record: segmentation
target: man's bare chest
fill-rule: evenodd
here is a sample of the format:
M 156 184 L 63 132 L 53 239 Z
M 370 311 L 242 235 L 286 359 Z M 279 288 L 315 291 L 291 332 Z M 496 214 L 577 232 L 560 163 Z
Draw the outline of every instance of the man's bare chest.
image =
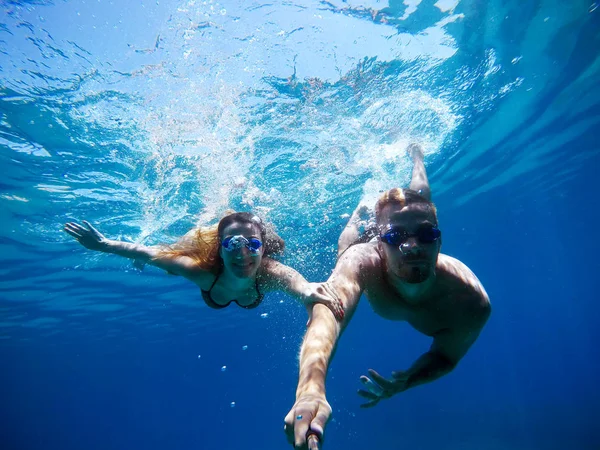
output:
M 383 283 L 379 283 L 369 287 L 365 290 L 365 294 L 371 305 L 375 313 L 388 320 L 401 321 L 405 321 L 418 331 L 422 333 L 430 336 L 443 329 L 449 328 L 453 321 L 452 316 L 454 315 L 452 309 L 448 304 L 451 300 L 442 295 L 437 295 L 424 299 L 419 302 L 408 302 L 398 293 Z

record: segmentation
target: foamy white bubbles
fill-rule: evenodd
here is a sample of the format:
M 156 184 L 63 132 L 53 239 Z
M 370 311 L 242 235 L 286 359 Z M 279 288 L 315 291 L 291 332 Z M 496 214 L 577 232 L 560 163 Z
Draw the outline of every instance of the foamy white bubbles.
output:
M 360 203 L 372 208 L 381 192 L 400 185 L 408 185 L 412 168 L 412 163 L 406 150 L 411 143 L 421 144 L 425 155 L 436 154 L 447 136 L 455 130 L 460 121 L 460 117 L 453 113 L 451 104 L 444 99 L 436 98 L 421 90 L 412 90 L 393 96 L 374 101 L 364 112 L 361 118 L 362 125 L 371 130 L 375 136 L 379 133 L 386 134 L 392 144 L 382 144 L 374 140 L 367 140 L 358 147 L 355 156 L 355 163 L 357 167 L 367 168 L 371 175 L 363 187 L 363 197 Z

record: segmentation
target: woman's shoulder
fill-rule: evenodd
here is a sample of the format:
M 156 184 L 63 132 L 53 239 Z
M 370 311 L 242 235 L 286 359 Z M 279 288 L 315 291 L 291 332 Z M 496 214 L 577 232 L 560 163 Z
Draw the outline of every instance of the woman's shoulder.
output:
M 267 276 L 275 277 L 280 275 L 283 273 L 295 270 L 290 267 L 274 259 L 267 257 L 263 257 L 260 268 L 260 275 Z
M 218 271 L 212 270 L 196 265 L 193 267 L 189 268 L 185 277 L 201 287 L 201 288 L 207 284 L 211 284 L 218 275 Z

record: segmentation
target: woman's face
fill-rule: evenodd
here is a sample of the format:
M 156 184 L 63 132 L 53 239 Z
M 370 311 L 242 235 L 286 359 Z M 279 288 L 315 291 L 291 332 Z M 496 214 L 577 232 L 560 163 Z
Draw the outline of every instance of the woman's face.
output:
M 219 251 L 224 264 L 224 268 L 237 278 L 249 278 L 254 277 L 261 263 L 264 250 L 264 244 L 255 250 L 256 244 L 256 240 L 263 244 L 259 226 L 245 222 L 243 223 L 235 222 L 224 228 L 221 237 L 221 244 L 226 243 L 229 238 L 238 245 L 230 245 L 228 249 L 221 245 Z

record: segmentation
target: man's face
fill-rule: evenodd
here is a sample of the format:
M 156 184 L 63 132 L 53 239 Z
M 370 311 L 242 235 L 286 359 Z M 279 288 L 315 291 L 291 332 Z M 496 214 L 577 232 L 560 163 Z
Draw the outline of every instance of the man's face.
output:
M 380 236 L 388 235 L 390 239 L 381 239 L 380 245 L 384 253 L 388 270 L 396 276 L 409 283 L 421 283 L 434 273 L 441 242 L 437 231 L 437 219 L 432 208 L 427 204 L 410 204 L 403 208 L 398 204 L 391 203 L 385 206 L 381 212 L 378 222 Z

